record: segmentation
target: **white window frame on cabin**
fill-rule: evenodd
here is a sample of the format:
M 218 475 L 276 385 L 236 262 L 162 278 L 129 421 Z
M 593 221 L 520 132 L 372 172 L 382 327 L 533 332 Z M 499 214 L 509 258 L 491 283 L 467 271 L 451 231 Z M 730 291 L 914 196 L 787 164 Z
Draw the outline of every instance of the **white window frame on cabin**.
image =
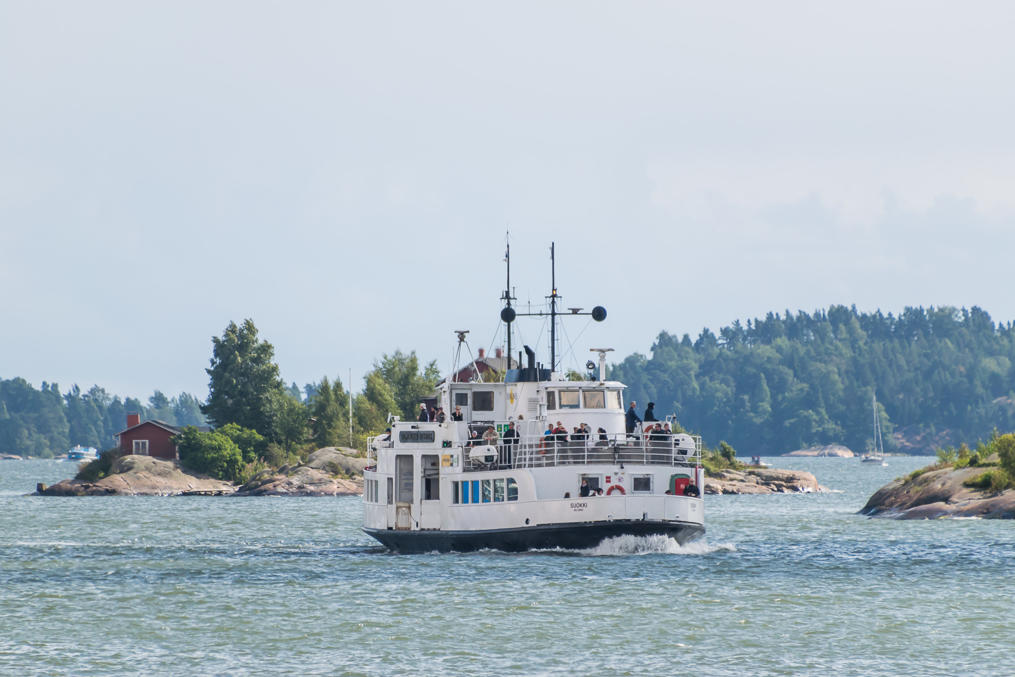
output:
M 149 456 L 149 440 L 144 439 L 142 440 L 132 440 L 132 455 L 142 455 Z

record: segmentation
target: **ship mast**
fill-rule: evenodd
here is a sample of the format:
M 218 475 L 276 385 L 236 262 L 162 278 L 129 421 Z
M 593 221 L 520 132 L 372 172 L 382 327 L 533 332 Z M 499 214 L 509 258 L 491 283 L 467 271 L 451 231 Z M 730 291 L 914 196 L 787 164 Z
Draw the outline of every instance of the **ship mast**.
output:
M 551 264 L 551 294 L 546 297 L 550 302 L 550 372 L 556 371 L 556 339 L 557 301 L 561 298 L 557 292 L 555 280 L 555 243 L 551 242 L 550 252 Z M 508 362 L 510 366 L 511 342 L 511 323 L 519 316 L 546 316 L 546 312 L 541 310 L 537 312 L 518 313 L 511 306 L 511 302 L 514 298 L 510 293 L 510 274 L 509 247 L 504 258 L 508 265 L 508 286 L 502 298 L 506 302 L 506 306 L 501 310 L 500 317 L 507 324 L 508 346 Z M 569 308 L 571 315 L 591 316 L 596 322 L 602 322 L 607 316 L 606 308 L 599 306 L 595 306 L 590 313 L 582 313 L 580 308 Z

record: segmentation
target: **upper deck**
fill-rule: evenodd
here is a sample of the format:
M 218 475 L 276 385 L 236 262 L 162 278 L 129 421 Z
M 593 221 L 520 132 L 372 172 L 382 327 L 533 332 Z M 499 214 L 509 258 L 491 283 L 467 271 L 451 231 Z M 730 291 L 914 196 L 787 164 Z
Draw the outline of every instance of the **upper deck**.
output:
M 461 459 L 455 458 L 453 465 L 467 472 L 497 469 L 538 468 L 573 465 L 612 464 L 656 465 L 685 467 L 699 465 L 701 456 L 701 438 L 684 433 L 646 432 L 640 427 L 633 433 L 566 433 L 549 429 L 540 435 L 524 431 L 515 436 L 507 434 L 513 421 L 482 423 L 468 423 L 455 421 L 440 423 L 398 421 L 389 433 L 368 439 L 368 457 L 375 465 L 379 456 L 386 453 L 437 453 L 450 456 L 461 453 Z M 540 427 L 543 421 L 523 421 L 524 428 Z M 666 421 L 652 424 L 664 426 Z

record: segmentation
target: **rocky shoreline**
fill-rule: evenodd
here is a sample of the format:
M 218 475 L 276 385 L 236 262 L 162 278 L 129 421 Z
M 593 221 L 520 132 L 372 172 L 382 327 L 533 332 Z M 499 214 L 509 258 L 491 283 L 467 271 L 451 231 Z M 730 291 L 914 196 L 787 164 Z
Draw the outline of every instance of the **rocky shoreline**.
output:
M 956 470 L 950 467 L 946 467 L 917 474 L 896 480 L 875 492 L 859 513 L 867 516 L 900 519 L 935 519 L 953 517 L 975 517 L 987 519 L 1015 519 L 1015 490 L 1010 489 L 1000 492 L 994 492 L 968 487 L 963 484 L 982 474 L 987 469 L 983 467 L 969 467 Z
M 704 494 L 758 494 L 823 492 L 828 490 L 819 484 L 813 474 L 805 471 L 764 468 L 748 468 L 743 470 L 728 469 L 720 471 L 714 476 L 705 478 Z
M 176 463 L 150 457 L 129 455 L 116 459 L 109 476 L 95 482 L 73 479 L 63 480 L 51 486 L 38 484 L 36 494 L 44 496 L 332 496 L 359 495 L 363 492 L 362 472 L 367 460 L 352 456 L 337 448 L 330 447 L 317 450 L 303 463 L 274 470 L 265 470 L 240 487 L 226 481 L 190 474 L 180 469 Z

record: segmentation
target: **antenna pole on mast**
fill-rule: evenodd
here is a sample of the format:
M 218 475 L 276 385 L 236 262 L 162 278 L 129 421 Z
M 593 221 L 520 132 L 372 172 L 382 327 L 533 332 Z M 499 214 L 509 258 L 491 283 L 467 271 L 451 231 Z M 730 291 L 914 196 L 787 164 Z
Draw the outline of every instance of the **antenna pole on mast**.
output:
M 555 329 L 556 321 L 556 301 L 558 297 L 555 282 L 555 243 L 551 242 L 551 246 L 550 250 L 551 256 L 551 285 L 550 306 L 551 323 L 550 330 L 550 348 L 551 352 L 550 371 L 553 372 L 556 368 L 555 350 L 556 342 L 556 333 Z

